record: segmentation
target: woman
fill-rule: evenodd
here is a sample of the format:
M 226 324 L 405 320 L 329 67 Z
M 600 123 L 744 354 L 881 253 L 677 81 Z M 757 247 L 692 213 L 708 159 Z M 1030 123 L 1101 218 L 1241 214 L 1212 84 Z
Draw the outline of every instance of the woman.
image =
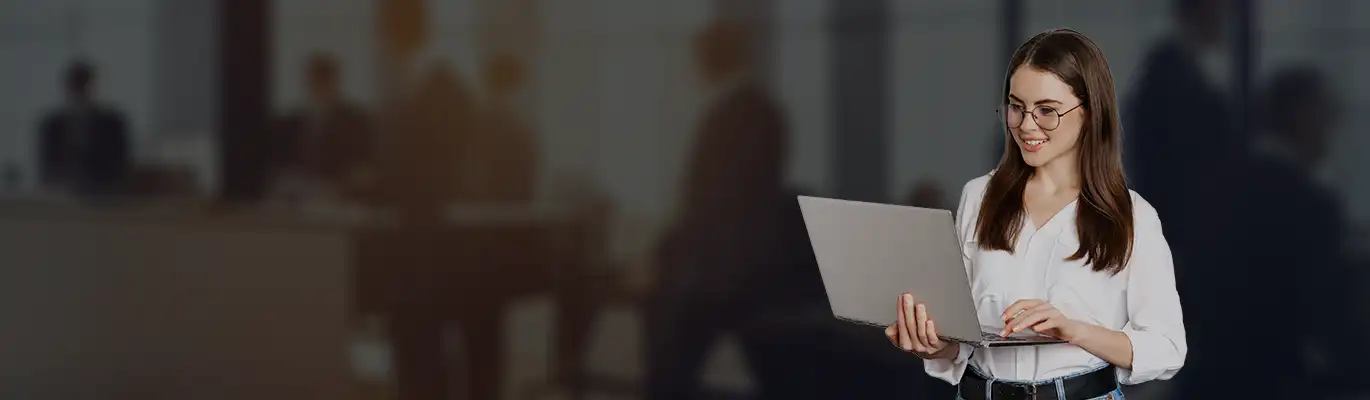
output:
M 1005 335 L 1031 331 L 1065 340 L 1063 344 L 999 348 L 976 348 L 939 339 L 933 311 L 918 302 L 915 294 L 903 294 L 898 301 L 898 320 L 885 331 L 894 345 L 925 359 L 926 373 L 958 386 L 959 396 L 966 400 L 1016 398 L 1077 399 L 1122 398 L 1120 385 L 1173 377 L 1183 364 L 1187 347 L 1171 257 L 1156 211 L 1125 184 L 1120 157 L 1120 133 L 1113 79 L 1101 52 L 1091 40 L 1074 31 L 1062 29 L 1041 33 L 1019 47 L 1009 66 L 1001 115 L 1006 125 L 1006 149 L 996 170 L 965 184 L 956 216 L 959 232 L 968 261 L 966 265 L 982 326 Z

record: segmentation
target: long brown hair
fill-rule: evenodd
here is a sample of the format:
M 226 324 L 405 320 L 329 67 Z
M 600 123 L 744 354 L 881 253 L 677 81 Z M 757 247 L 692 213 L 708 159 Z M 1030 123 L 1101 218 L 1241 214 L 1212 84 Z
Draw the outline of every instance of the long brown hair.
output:
M 1081 100 L 1088 119 L 1081 130 L 1077 152 L 1081 182 L 1076 223 L 1080 246 L 1067 260 L 1085 259 L 1095 271 L 1106 271 L 1114 275 L 1123 269 L 1131 255 L 1133 238 L 1133 206 L 1122 169 L 1119 120 L 1113 79 L 1103 54 L 1092 40 L 1073 30 L 1055 29 L 1036 35 L 1018 48 L 1009 63 L 1004 88 L 1004 100 L 1008 97 L 1010 79 L 1016 69 L 1025 66 L 1052 73 L 1072 88 L 1075 95 Z M 1024 190 L 1035 169 L 1026 164 L 1012 137 L 1012 132 L 1005 127 L 1005 151 L 988 184 L 978 218 L 976 233 L 981 249 L 1012 251 L 1021 231 L 1025 213 Z

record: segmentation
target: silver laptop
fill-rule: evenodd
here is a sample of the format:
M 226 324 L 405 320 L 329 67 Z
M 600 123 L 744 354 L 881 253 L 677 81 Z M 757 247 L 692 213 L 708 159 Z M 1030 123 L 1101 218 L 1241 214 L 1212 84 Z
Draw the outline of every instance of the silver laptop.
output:
M 902 293 L 911 293 L 921 302 L 925 303 L 937 322 L 940 338 L 979 347 L 1021 346 L 1060 343 L 1064 341 L 1030 332 L 1006 337 L 981 329 L 952 212 L 945 210 L 802 196 L 798 196 L 803 216 L 834 315 L 839 319 L 883 328 L 896 322 L 897 302 Z

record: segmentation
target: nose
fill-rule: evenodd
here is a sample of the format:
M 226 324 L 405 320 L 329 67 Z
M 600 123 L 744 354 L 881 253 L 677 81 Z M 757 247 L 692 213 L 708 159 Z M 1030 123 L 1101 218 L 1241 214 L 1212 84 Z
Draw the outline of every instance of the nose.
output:
M 1037 132 L 1041 131 L 1041 129 L 1033 115 L 1025 115 L 1022 122 L 1019 126 L 1019 129 L 1028 132 Z

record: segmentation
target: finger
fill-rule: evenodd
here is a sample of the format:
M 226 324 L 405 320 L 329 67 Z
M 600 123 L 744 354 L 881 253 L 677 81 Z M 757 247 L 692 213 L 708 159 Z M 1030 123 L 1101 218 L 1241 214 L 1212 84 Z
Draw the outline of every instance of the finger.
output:
M 927 336 L 927 328 L 928 315 L 925 304 L 920 303 L 915 306 L 915 320 L 917 328 L 917 339 L 919 344 L 926 349 L 931 347 L 930 342 Z
M 921 352 L 925 351 L 924 347 L 917 338 L 917 334 L 919 330 L 916 319 L 916 308 L 913 297 L 910 295 L 905 296 L 904 310 L 905 322 L 907 331 L 910 335 L 909 337 L 911 344 L 912 351 Z
M 893 325 L 896 337 L 894 345 L 902 350 L 905 349 L 904 340 L 906 336 L 905 329 L 906 331 L 903 315 L 903 295 L 900 295 L 896 302 L 896 320 Z
M 913 348 L 910 334 L 907 329 L 907 325 L 905 317 L 905 309 L 904 305 L 907 300 L 908 294 L 901 295 L 897 304 L 897 322 L 899 335 L 898 346 L 905 351 L 912 351 Z
M 1050 311 L 1055 309 L 1050 303 L 1043 302 L 1040 304 L 1029 308 L 1023 309 L 1010 316 L 1009 321 L 1006 322 L 1006 328 L 1011 326 L 1020 319 L 1032 313 Z
M 934 351 L 940 350 L 943 346 L 943 343 L 938 336 L 936 328 L 933 320 L 929 319 L 927 322 L 927 327 L 929 340 L 932 347 Z
M 1035 311 L 1023 316 L 1014 322 L 1011 333 L 1017 333 L 1027 328 L 1042 322 L 1052 319 L 1061 314 L 1048 311 Z
M 1044 321 L 1035 325 L 1031 326 L 1032 330 L 1038 333 L 1042 333 L 1058 327 L 1059 325 L 1058 319 L 1053 318 L 1049 318 Z
M 1017 332 L 1020 328 L 1020 324 L 1026 321 L 1030 321 L 1034 318 L 1040 317 L 1037 313 L 1029 311 L 1024 311 L 1022 314 L 1012 319 L 1006 323 L 1001 333 L 1002 336 L 1007 336 Z M 1033 321 L 1034 323 L 1041 321 Z
M 1014 314 L 1020 311 L 1024 308 L 1024 303 L 1031 300 L 1019 300 L 1014 302 L 1004 309 L 1001 315 L 1001 320 L 1006 321 L 1012 318 Z
M 1021 311 L 1027 310 L 1045 303 L 1044 301 L 1035 299 L 1025 299 L 1014 302 L 1001 314 L 1001 321 L 1007 321 L 1012 319 Z
M 899 345 L 898 340 L 898 333 L 897 329 L 895 325 L 889 325 L 885 330 L 885 334 L 890 341 L 891 341 L 892 345 L 897 346 Z
M 1052 305 L 1044 301 L 1036 300 L 1031 300 L 1027 301 L 1021 301 L 1015 304 L 1019 306 L 1018 310 L 1005 319 L 1005 335 L 1012 333 L 1012 328 L 1015 323 L 1031 313 L 1045 311 L 1055 309 Z

